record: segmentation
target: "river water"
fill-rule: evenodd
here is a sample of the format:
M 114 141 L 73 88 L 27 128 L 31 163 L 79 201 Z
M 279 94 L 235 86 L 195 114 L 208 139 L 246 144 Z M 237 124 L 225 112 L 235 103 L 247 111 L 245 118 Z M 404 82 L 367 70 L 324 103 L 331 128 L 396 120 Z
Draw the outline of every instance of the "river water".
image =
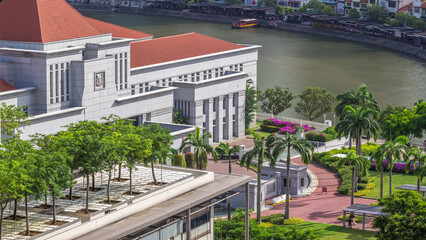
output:
M 144 15 L 95 12 L 83 13 L 91 17 L 151 34 L 155 37 L 160 37 L 191 32 L 196 32 L 236 43 L 256 44 L 264 46 L 259 50 L 258 75 L 258 87 L 263 90 L 278 85 L 289 88 L 294 94 L 300 94 L 306 87 L 315 86 L 326 88 L 335 94 L 339 94 L 356 88 L 364 82 L 373 93 L 377 101 L 384 107 L 388 104 L 411 106 L 420 99 L 426 99 L 426 63 L 415 58 L 382 48 L 363 44 L 310 34 L 261 28 L 234 30 L 227 24 L 198 21 L 176 18 Z M 292 117 L 301 118 L 293 109 L 288 109 L 282 115 Z M 332 114 L 328 114 L 327 118 L 332 120 Z M 322 117 L 315 120 L 322 122 Z M 293 107 L 297 101 L 297 100 L 293 100 Z

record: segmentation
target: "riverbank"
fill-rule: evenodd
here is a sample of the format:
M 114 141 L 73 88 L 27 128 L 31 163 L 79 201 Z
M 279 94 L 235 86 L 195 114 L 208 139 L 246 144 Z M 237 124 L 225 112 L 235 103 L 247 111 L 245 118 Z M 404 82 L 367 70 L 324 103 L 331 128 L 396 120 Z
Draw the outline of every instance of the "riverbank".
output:
M 426 50 L 409 44 L 392 40 L 363 35 L 356 33 L 345 32 L 329 30 L 317 29 L 311 26 L 281 22 L 279 22 L 272 28 L 280 30 L 293 31 L 319 35 L 362 43 L 386 48 L 416 57 L 422 60 L 426 61 Z M 190 12 L 188 11 L 175 11 L 162 9 L 144 8 L 120 7 L 119 13 L 123 13 L 142 14 L 159 16 L 176 17 L 194 20 L 217 22 L 224 23 L 232 23 L 239 19 L 226 16 Z M 105 11 L 112 12 L 112 7 L 107 5 L 72 5 L 79 11 Z M 265 27 L 269 27 L 269 22 L 265 20 L 260 20 L 260 26 Z

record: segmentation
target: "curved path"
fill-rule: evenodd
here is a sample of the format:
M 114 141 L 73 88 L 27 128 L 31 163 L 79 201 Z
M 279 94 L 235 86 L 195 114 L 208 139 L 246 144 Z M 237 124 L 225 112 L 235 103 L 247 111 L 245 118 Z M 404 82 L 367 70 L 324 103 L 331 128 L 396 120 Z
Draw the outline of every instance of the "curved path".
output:
M 327 169 L 316 163 L 311 163 L 308 168 L 318 177 L 318 187 L 310 196 L 298 198 L 294 198 L 290 203 L 290 217 L 298 217 L 308 221 L 339 225 L 342 223 L 341 220 L 337 220 L 338 216 L 342 215 L 342 210 L 350 206 L 350 196 L 342 195 L 337 192 L 341 180 L 337 174 Z M 225 173 L 228 173 L 228 160 L 220 160 L 216 163 L 210 160 L 207 167 L 207 171 L 213 171 Z M 236 174 L 242 174 L 251 176 L 255 178 L 257 176 L 256 172 L 242 168 L 233 161 L 232 166 L 232 172 Z M 272 209 L 262 212 L 263 217 L 264 216 L 276 213 L 284 213 L 285 204 L 281 204 L 273 207 Z M 238 145 L 243 144 L 248 148 L 252 145 L 252 139 L 244 138 L 231 143 L 231 145 L 238 144 Z M 359 198 L 355 198 L 355 203 L 362 204 L 367 204 L 376 203 L 377 201 L 373 199 Z M 300 160 L 300 156 L 292 159 L 292 163 L 303 164 Z M 322 187 L 327 187 L 327 194 L 322 194 Z

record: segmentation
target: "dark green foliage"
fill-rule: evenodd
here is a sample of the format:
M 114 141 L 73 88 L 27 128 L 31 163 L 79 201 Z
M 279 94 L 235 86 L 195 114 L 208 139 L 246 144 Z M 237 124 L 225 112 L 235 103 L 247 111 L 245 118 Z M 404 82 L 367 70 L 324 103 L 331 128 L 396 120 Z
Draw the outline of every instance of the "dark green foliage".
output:
M 256 91 L 256 85 L 255 87 L 252 80 L 248 80 L 246 84 L 246 96 L 244 105 L 245 111 L 245 126 L 246 134 L 249 134 L 249 128 L 252 123 L 253 123 L 255 116 L 255 114 L 258 108 L 258 103 L 257 105 L 258 99 L 258 91 Z
M 368 21 L 376 22 L 381 23 L 385 23 L 388 19 L 388 12 L 387 8 L 383 6 L 373 5 L 369 7 L 368 6 L 367 17 Z
M 180 154 L 176 155 L 175 155 L 173 159 L 173 165 L 176 166 L 182 166 L 183 160 L 183 156 Z
M 335 14 L 332 8 L 321 2 L 317 0 L 311 0 L 306 4 L 299 8 L 298 9 L 297 11 L 300 12 L 306 12 L 312 10 L 317 13 L 332 16 L 330 15 L 335 15 Z
M 262 218 L 262 222 L 269 222 L 275 225 L 283 225 L 284 223 L 284 214 L 278 213 L 280 214 L 272 214 L 268 216 L 263 216 Z
M 185 158 L 186 166 L 189 168 L 195 168 L 196 166 L 195 167 L 195 162 L 194 160 L 195 158 L 193 153 L 191 152 L 189 152 L 185 154 Z
M 277 240 L 309 240 L 318 239 L 318 236 L 314 234 L 312 229 L 302 230 L 295 226 L 289 226 L 275 225 L 271 227 L 262 226 L 252 219 L 249 221 L 250 227 L 250 234 L 249 232 L 250 239 L 263 240 L 268 240 L 272 239 Z M 230 221 L 226 220 L 216 220 L 214 224 L 214 240 L 243 240 L 245 235 L 244 220 L 239 221 L 233 220 Z
M 291 101 L 296 97 L 290 92 L 288 88 L 283 89 L 279 86 L 275 86 L 274 89 L 267 89 L 262 93 L 259 94 L 259 101 L 262 103 L 261 106 L 262 111 L 273 114 L 273 116 L 275 116 L 283 112 L 287 109 L 291 107 L 292 105 Z
M 182 124 L 189 124 L 189 119 L 185 116 L 183 114 L 180 110 L 173 110 L 172 119 L 173 117 L 173 123 Z
M 376 235 L 378 240 L 391 239 L 425 239 L 426 233 L 426 199 L 420 196 L 417 192 L 411 191 L 400 191 L 379 200 L 379 205 L 385 207 L 381 210 L 388 214 L 382 215 L 374 219 L 373 223 L 373 227 L 380 229 Z
M 365 190 L 367 188 L 366 184 L 360 183 L 359 185 L 358 183 L 357 189 L 360 190 Z
M 332 110 L 332 105 L 335 100 L 335 96 L 325 88 L 315 87 L 308 87 L 303 91 L 301 95 L 299 95 L 300 101 L 295 108 L 296 112 L 304 116 L 309 120 L 312 121 L 315 119 Z
M 305 138 L 310 141 L 328 142 L 337 138 L 337 134 L 334 127 L 330 127 L 320 133 L 314 132 L 312 131 L 305 134 Z
M 260 124 L 261 131 L 269 133 L 274 133 L 279 132 L 280 128 L 281 129 L 280 127 L 268 125 L 262 124 L 261 126 Z
M 349 14 L 348 14 L 350 18 L 355 19 L 359 19 L 361 16 L 360 12 L 355 8 L 351 8 L 349 11 Z

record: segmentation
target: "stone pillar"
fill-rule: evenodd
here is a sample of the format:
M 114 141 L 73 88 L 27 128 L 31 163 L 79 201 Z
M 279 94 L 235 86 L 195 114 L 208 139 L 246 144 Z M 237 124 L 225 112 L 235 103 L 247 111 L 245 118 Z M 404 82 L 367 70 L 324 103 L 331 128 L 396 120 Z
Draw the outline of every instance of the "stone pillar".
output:
M 215 109 L 217 110 L 216 113 L 217 119 L 216 117 L 217 128 L 216 130 L 218 135 L 217 136 L 217 141 L 221 141 L 223 138 L 223 124 L 224 110 L 223 108 L 224 96 L 221 96 L 217 98 L 219 99 L 217 108 Z

